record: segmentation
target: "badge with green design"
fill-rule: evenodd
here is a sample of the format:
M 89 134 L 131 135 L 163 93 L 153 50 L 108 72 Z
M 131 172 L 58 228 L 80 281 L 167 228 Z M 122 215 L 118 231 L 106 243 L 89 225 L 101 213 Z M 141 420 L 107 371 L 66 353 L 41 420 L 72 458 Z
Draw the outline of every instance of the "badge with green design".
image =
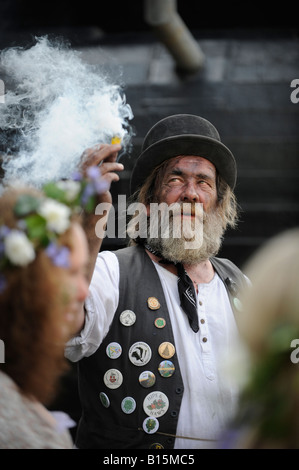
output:
M 126 397 L 122 400 L 121 407 L 122 411 L 127 414 L 131 414 L 136 408 L 136 401 L 131 397 Z
M 158 430 L 159 426 L 159 422 L 157 418 L 153 417 L 149 417 L 145 419 L 143 423 L 143 429 L 147 434 L 151 434 L 155 433 Z

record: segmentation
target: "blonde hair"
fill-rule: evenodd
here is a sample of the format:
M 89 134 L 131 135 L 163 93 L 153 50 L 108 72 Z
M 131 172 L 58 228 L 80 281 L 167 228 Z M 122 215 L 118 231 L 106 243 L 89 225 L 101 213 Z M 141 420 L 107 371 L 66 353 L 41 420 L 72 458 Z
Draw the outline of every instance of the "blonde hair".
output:
M 294 228 L 277 235 L 260 248 L 244 267 L 244 270 L 252 282 L 252 286 L 244 294 L 244 311 L 240 318 L 240 329 L 253 354 L 259 355 L 267 346 L 267 339 L 275 327 L 284 324 L 291 324 L 299 330 L 299 228 Z
M 278 235 L 261 247 L 244 267 L 244 271 L 250 278 L 253 284 L 243 294 L 243 310 L 239 316 L 239 329 L 246 348 L 249 354 L 249 366 L 246 383 L 241 391 L 239 409 L 235 419 L 237 426 L 245 427 L 246 433 L 239 429 L 239 448 L 277 448 L 292 449 L 299 448 L 299 394 L 298 363 L 292 359 L 292 341 L 299 342 L 299 228 L 292 228 Z

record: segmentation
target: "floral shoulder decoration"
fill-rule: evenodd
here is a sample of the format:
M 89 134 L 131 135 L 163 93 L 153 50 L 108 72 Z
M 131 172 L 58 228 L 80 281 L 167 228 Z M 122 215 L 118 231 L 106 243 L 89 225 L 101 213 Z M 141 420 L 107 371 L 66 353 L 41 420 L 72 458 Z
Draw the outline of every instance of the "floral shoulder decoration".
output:
M 28 194 L 23 194 L 18 198 L 14 207 L 14 213 L 18 220 L 17 228 L 9 228 L 0 220 L 0 294 L 5 290 L 6 282 L 3 271 L 8 268 L 24 267 L 34 261 L 38 250 L 43 249 L 55 266 L 65 268 L 69 267 L 69 249 L 58 243 L 58 237 L 67 230 L 71 222 L 71 216 L 82 209 L 90 213 L 95 208 L 97 195 L 104 193 L 108 188 L 108 183 L 101 178 L 101 173 L 99 167 L 92 167 L 87 170 L 85 178 L 79 172 L 73 175 L 72 179 L 47 183 L 42 188 L 43 198 Z
M 265 341 L 263 353 L 252 364 L 248 380 L 241 393 L 238 412 L 234 418 L 233 426 L 227 436 L 228 440 L 237 432 L 240 439 L 242 428 L 246 432 L 251 428 L 250 437 L 254 440 L 254 446 L 267 443 L 293 443 L 298 449 L 297 433 L 294 434 L 294 424 L 296 420 L 296 412 L 298 405 L 299 384 L 298 375 L 298 360 L 294 361 L 292 357 L 292 341 L 298 337 L 298 326 L 294 323 L 277 323 L 269 332 Z

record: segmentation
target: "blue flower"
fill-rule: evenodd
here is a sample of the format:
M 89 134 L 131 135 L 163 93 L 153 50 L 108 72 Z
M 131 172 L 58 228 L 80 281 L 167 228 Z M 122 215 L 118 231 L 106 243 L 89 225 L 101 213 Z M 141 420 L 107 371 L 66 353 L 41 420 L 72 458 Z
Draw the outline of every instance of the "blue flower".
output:
M 105 180 L 101 179 L 99 180 L 94 182 L 94 184 L 95 190 L 98 195 L 102 194 L 108 190 L 109 188 L 109 183 Z
M 2 225 L 0 228 L 0 238 L 4 238 L 10 233 L 11 229 L 9 229 L 6 225 Z
M 64 246 L 58 246 L 56 243 L 52 242 L 46 247 L 45 251 L 46 253 L 51 260 L 54 265 L 58 267 L 65 268 L 69 268 L 70 266 L 70 249 Z
M 88 183 L 85 187 L 81 196 L 81 203 L 83 206 L 87 205 L 87 204 L 89 200 L 95 193 L 93 186 L 91 183 Z
M 95 181 L 101 177 L 101 172 L 99 167 L 97 166 L 90 166 L 86 171 L 87 176 L 93 181 Z
M 83 175 L 78 171 L 76 171 L 72 174 L 71 178 L 72 180 L 77 181 L 81 181 L 83 179 Z

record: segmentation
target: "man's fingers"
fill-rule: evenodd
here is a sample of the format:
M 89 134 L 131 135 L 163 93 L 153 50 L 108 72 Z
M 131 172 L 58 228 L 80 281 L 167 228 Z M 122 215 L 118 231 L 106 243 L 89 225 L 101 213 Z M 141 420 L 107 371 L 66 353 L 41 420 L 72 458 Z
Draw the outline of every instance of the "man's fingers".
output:
M 109 162 L 105 161 L 101 166 L 100 168 L 102 176 L 103 176 L 107 173 L 118 171 L 122 171 L 124 169 L 124 165 L 120 163 L 116 162 Z
M 113 172 L 109 172 L 105 174 L 101 177 L 109 184 L 109 189 L 112 182 L 116 182 L 119 181 L 120 178 L 118 174 Z
M 90 166 L 96 165 L 100 165 L 103 161 L 108 162 L 115 162 L 117 158 L 118 153 L 121 148 L 121 144 L 102 144 L 85 150 L 82 155 L 81 160 L 81 164 L 83 168 Z

